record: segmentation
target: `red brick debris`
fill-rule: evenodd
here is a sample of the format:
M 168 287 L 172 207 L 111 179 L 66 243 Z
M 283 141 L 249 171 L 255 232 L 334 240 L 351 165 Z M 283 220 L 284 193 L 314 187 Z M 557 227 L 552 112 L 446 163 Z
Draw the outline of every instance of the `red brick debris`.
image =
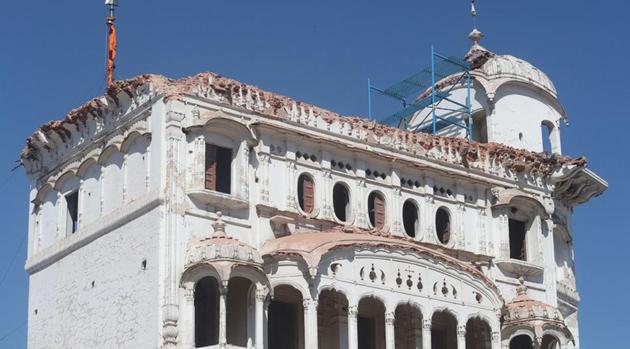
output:
M 384 125 L 359 117 L 343 116 L 337 113 L 284 96 L 262 90 L 258 87 L 227 78 L 211 72 L 206 72 L 176 80 L 159 75 L 145 74 L 126 80 L 116 81 L 107 91 L 105 98 L 95 98 L 68 113 L 62 121 L 51 121 L 41 126 L 26 142 L 26 146 L 20 155 L 23 160 L 38 160 L 40 148 L 48 149 L 46 145 L 37 144 L 39 132 L 47 137 L 51 134 L 57 134 L 63 141 L 71 136 L 70 129 L 76 128 L 78 124 L 85 124 L 88 117 L 103 118 L 105 114 L 114 110 L 120 103 L 121 92 L 131 98 L 140 93 L 139 88 L 149 86 L 160 96 L 166 100 L 176 99 L 180 97 L 203 94 L 216 96 L 224 104 L 254 111 L 266 118 L 288 120 L 291 111 L 295 107 L 305 110 L 331 124 L 336 122 L 349 124 L 352 129 L 360 129 L 367 132 L 368 143 L 378 144 L 378 138 L 386 136 L 412 148 L 421 147 L 425 152 L 434 148 L 448 149 L 452 153 L 460 153 L 462 166 L 468 167 L 469 163 L 484 160 L 500 164 L 510 171 L 531 173 L 541 176 L 548 176 L 555 170 L 565 165 L 586 166 L 585 157 L 574 158 L 553 154 L 537 153 L 495 143 L 479 143 L 462 138 L 458 138 L 411 132 Z M 243 98 L 247 98 L 256 103 L 257 107 L 242 103 Z M 487 54 L 482 52 L 476 60 L 488 60 Z

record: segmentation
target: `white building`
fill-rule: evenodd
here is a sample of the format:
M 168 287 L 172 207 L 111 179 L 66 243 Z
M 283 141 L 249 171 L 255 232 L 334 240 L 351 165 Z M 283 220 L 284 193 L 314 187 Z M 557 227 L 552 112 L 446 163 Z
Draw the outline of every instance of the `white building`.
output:
M 474 143 L 466 139 L 409 132 L 341 115 L 208 72 L 177 81 L 149 74 L 116 83 L 107 93 L 70 112 L 64 120 L 45 124 L 30 137 L 21 155 L 31 184 L 28 257 L 25 267 L 30 276 L 28 348 L 258 348 L 282 349 L 473 348 L 579 348 L 578 297 L 574 272 L 571 218 L 574 207 L 605 191 L 607 183 L 586 168 L 586 159 L 560 156 L 560 125 L 567 118 L 549 78 L 529 63 L 511 56 L 496 55 L 479 46 L 477 39 L 467 58 L 473 63 Z M 542 125 L 548 128 L 552 155 L 544 153 Z M 444 127 L 443 133 L 455 135 L 456 131 Z

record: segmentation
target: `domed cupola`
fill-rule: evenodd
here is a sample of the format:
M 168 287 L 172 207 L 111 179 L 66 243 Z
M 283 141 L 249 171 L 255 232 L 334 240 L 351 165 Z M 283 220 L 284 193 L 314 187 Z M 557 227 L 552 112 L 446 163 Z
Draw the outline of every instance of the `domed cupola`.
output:
M 557 91 L 552 81 L 544 72 L 525 60 L 509 55 L 499 55 L 483 47 L 480 42 L 484 35 L 476 28 L 468 36 L 474 43 L 464 58 L 470 64 L 470 74 L 472 82 L 470 88 L 471 120 L 466 122 L 472 122 L 472 140 L 483 143 L 494 142 L 532 151 L 561 154 L 560 129 L 561 121 L 568 123 L 565 111 L 557 98 Z M 449 99 L 462 105 L 466 104 L 467 88 L 464 79 L 449 76 L 437 82 L 436 87 L 443 93 L 448 91 Z M 430 107 L 415 114 L 410 124 L 419 129 L 426 129 Z M 465 138 L 467 132 L 461 128 L 447 126 L 438 130 L 438 134 Z M 452 111 L 456 104 L 442 103 L 438 116 L 445 119 L 452 117 Z M 418 98 L 431 93 L 430 89 Z

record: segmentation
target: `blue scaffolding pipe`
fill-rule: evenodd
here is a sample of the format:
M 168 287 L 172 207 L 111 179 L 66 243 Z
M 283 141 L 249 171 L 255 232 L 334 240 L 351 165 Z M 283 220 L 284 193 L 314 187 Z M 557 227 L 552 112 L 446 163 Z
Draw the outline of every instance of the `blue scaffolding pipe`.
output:
M 442 128 L 450 125 L 465 129 L 468 140 L 472 139 L 472 116 L 470 63 L 457 57 L 447 57 L 437 53 L 432 44 L 431 49 L 431 66 L 422 70 L 384 89 L 378 88 L 372 85 L 371 79 L 368 78 L 368 119 L 373 121 L 372 98 L 372 91 L 402 102 L 402 109 L 384 118 L 378 119 L 381 123 L 392 124 L 397 123 L 399 127 L 408 127 L 412 116 L 418 111 L 430 107 L 431 111 L 427 116 L 432 116 L 430 132 L 436 134 Z M 464 77 L 466 86 L 466 99 L 463 103 L 450 98 L 451 91 L 458 85 L 463 82 Z M 445 90 L 438 90 L 437 82 L 448 77 L 459 77 Z M 462 109 L 452 109 L 438 106 L 444 100 Z M 450 111 L 455 114 L 447 118 L 437 115 L 437 110 Z M 430 95 L 420 99 L 416 98 L 417 94 L 430 91 Z M 426 118 L 415 127 L 414 132 L 425 122 Z M 409 103 L 408 99 L 413 96 L 414 100 Z M 425 127 L 419 130 L 424 131 Z

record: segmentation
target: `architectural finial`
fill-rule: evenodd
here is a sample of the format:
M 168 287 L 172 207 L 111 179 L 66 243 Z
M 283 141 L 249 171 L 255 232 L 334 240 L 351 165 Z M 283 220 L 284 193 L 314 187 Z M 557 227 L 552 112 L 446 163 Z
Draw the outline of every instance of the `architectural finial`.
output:
M 215 222 L 212 225 L 214 232 L 212 236 L 214 238 L 222 238 L 227 237 L 226 233 L 225 232 L 225 224 L 223 221 L 222 217 L 223 215 L 221 211 L 217 211 L 217 218 Z
M 468 36 L 473 42 L 474 45 L 479 45 L 480 40 L 484 37 L 483 33 L 477 29 L 476 24 L 477 10 L 476 12 L 475 0 L 472 0 L 471 5 L 471 15 L 473 23 L 473 29 Z

